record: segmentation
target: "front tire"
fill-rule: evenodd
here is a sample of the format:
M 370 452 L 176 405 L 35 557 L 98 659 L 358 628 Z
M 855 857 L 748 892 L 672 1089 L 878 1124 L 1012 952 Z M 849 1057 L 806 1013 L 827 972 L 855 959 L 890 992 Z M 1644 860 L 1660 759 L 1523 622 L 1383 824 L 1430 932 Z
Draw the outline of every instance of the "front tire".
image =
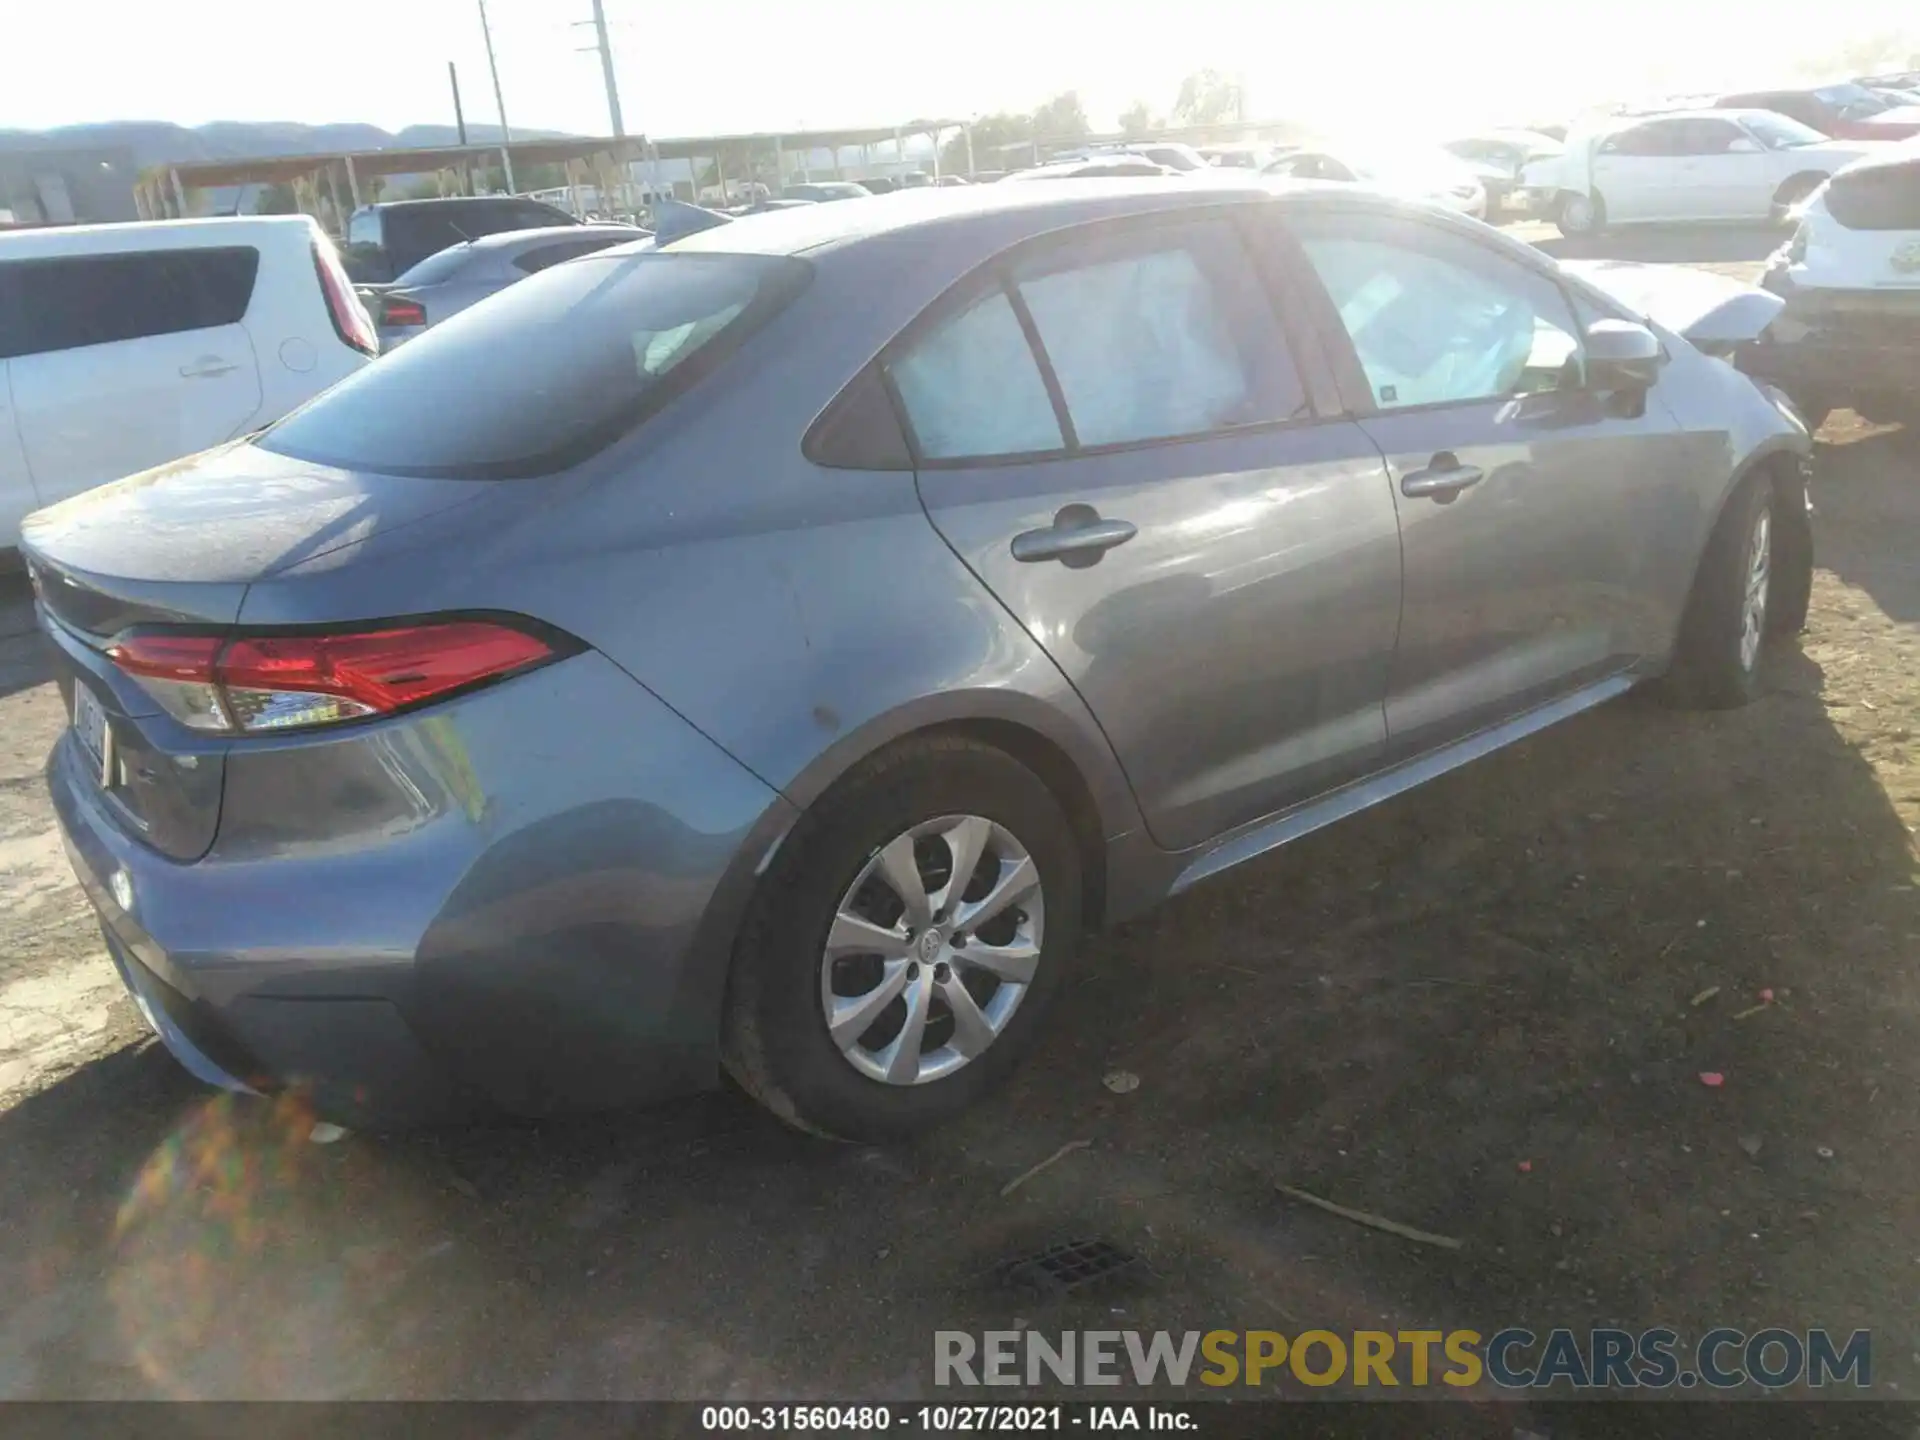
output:
M 830 1137 L 866 1141 L 902 1140 L 953 1118 L 1004 1077 L 1030 1049 L 1050 1000 L 1075 956 L 1082 928 L 1082 864 L 1070 823 L 1044 781 L 1003 752 L 963 736 L 935 736 L 903 743 L 867 761 L 809 809 L 783 843 L 755 898 L 735 950 L 722 1033 L 722 1060 L 746 1090 L 791 1125 Z
M 1565 238 L 1584 238 L 1599 234 L 1605 227 L 1605 205 L 1597 192 L 1568 192 L 1562 196 L 1555 215 L 1555 225 Z
M 1672 701 L 1687 708 L 1732 709 L 1750 703 L 1759 693 L 1760 670 L 1770 632 L 1769 605 L 1773 583 L 1776 493 L 1767 473 L 1752 476 L 1728 504 L 1708 543 L 1685 611 L 1665 689 Z

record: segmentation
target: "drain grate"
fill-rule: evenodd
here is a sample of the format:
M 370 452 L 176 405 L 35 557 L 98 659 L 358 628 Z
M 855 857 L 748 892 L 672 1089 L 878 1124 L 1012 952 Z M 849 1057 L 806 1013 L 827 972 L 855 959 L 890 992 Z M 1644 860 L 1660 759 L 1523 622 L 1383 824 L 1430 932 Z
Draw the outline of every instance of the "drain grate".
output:
M 1106 1239 L 1095 1238 L 1069 1241 L 1051 1246 L 1037 1254 L 1008 1262 L 1002 1268 L 1001 1273 L 1006 1282 L 1018 1289 L 1040 1296 L 1063 1295 L 1094 1283 L 1129 1272 L 1140 1263 L 1137 1256 Z

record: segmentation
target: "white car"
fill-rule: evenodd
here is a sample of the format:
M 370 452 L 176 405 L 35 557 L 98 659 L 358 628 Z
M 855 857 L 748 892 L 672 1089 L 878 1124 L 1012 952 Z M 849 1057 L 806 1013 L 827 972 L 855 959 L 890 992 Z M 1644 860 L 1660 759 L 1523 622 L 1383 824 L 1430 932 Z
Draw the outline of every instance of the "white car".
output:
M 273 421 L 370 362 L 377 350 L 375 331 L 327 237 L 311 218 L 295 215 L 50 228 L 0 234 L 0 550 L 15 547 L 26 514 L 84 490 L 234 439 Z
M 1485 185 L 1469 164 L 1441 149 L 1380 150 L 1301 148 L 1285 154 L 1268 165 L 1262 173 L 1279 177 L 1360 183 L 1406 198 L 1423 200 L 1477 218 L 1485 219 L 1489 202 Z
M 1591 235 L 1609 226 L 1642 223 L 1705 222 L 1762 223 L 1781 220 L 1843 165 L 1886 148 L 1886 142 L 1832 140 L 1798 122 L 1770 111 L 1709 108 L 1609 120 L 1569 136 L 1563 155 L 1527 164 L 1522 177 L 1534 211 L 1552 218 L 1565 236 Z
M 1816 427 L 1831 409 L 1846 407 L 1874 421 L 1920 421 L 1920 139 L 1843 168 L 1800 209 L 1795 234 L 1770 261 L 1761 283 L 1786 302 L 1782 314 L 1744 357 L 1745 368 L 1781 386 Z

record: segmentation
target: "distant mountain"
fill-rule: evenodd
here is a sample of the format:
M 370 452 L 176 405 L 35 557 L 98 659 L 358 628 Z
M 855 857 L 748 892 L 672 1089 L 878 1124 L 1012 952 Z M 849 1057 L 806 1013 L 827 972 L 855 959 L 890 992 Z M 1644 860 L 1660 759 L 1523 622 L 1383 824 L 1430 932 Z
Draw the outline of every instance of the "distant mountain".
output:
M 156 165 L 380 149 L 452 146 L 458 143 L 458 131 L 453 125 L 411 125 L 396 134 L 372 125 L 348 123 L 315 126 L 289 122 L 216 122 L 191 128 L 165 122 L 124 121 L 67 126 L 43 131 L 0 130 L 0 152 L 47 148 L 128 148 L 141 168 Z M 498 126 L 476 123 L 468 125 L 469 143 L 497 143 L 500 133 Z M 515 139 L 561 138 L 568 132 L 515 128 Z

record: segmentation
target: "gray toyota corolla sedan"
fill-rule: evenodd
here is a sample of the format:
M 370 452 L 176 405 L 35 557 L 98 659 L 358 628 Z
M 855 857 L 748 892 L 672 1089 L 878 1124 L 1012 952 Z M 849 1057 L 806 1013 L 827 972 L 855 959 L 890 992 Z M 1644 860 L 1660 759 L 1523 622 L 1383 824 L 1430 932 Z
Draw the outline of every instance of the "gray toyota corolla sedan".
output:
M 1800 628 L 1810 568 L 1802 425 L 1725 361 L 1485 226 L 1346 188 L 1280 188 L 1227 178 L 925 191 L 756 216 L 649 254 L 619 249 L 561 264 L 454 318 L 260 434 L 73 499 L 28 521 L 24 542 L 71 719 L 47 772 L 72 857 L 125 981 L 176 1057 L 209 1082 L 258 1090 L 310 1086 L 322 1114 L 358 1124 L 638 1101 L 714 1084 L 723 1066 L 785 1119 L 835 1136 L 897 1137 L 955 1113 L 1036 1045 L 1083 937 L 1216 873 L 1650 680 L 1705 706 L 1750 699 L 1768 639 Z

